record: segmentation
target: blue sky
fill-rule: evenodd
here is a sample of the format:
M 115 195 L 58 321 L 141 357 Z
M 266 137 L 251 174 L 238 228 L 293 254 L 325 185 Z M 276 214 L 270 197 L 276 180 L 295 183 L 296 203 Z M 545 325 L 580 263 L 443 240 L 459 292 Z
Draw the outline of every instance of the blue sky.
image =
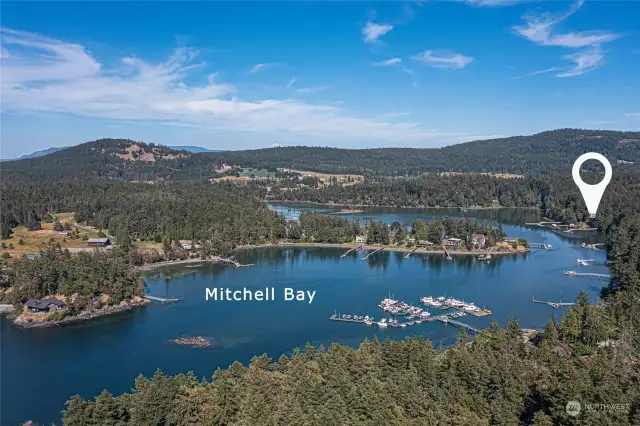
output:
M 70 145 L 103 137 L 120 137 L 173 145 L 198 145 L 219 149 L 262 148 L 273 144 L 338 146 L 351 148 L 389 146 L 432 147 L 497 136 L 528 134 L 555 128 L 570 127 L 640 130 L 640 87 L 637 76 L 640 65 L 640 2 L 528 2 L 520 0 L 474 0 L 442 2 L 201 2 L 185 3 L 163 2 L 2 2 L 2 130 L 2 159 L 53 146 Z

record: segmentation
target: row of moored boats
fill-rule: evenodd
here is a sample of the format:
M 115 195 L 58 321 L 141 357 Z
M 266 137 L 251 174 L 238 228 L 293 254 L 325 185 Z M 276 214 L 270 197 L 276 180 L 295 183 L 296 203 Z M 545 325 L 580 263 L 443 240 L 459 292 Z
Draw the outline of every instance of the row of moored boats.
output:
M 468 312 L 479 312 L 482 310 L 473 303 L 469 303 L 464 301 L 453 298 L 446 298 L 442 296 L 438 297 L 433 297 L 429 296 L 427 297 L 423 297 L 419 300 L 426 305 L 431 306 L 435 308 L 450 308 L 448 307 L 459 309 Z

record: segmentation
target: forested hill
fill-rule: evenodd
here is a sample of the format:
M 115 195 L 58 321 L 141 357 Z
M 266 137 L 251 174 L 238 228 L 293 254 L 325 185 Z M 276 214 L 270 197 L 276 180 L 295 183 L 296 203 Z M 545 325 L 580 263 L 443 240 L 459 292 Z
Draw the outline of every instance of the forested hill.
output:
M 205 179 L 216 176 L 215 170 L 223 163 L 256 168 L 282 167 L 320 172 L 394 176 L 401 175 L 415 175 L 426 172 L 463 171 L 468 172 L 499 172 L 538 175 L 556 171 L 566 171 L 580 154 L 591 151 L 599 152 L 606 156 L 616 168 L 637 168 L 640 163 L 640 132 L 627 132 L 569 129 L 560 129 L 529 136 L 521 136 L 466 143 L 435 149 L 395 148 L 363 149 L 346 149 L 299 146 L 240 151 L 193 153 L 121 139 L 104 139 L 75 146 L 38 158 L 7 162 L 2 164 L 2 179 L 10 180 L 84 179 L 90 177 L 131 180 L 184 179 Z M 133 145 L 143 148 L 139 153 L 126 151 Z

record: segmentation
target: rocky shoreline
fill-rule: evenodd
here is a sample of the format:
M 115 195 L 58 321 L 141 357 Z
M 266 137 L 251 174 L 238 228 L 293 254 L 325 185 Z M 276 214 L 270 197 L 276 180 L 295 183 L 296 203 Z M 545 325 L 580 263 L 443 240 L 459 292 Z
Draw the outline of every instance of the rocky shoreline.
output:
M 16 316 L 13 320 L 14 325 L 24 328 L 35 328 L 50 327 L 70 323 L 89 320 L 113 314 L 130 310 L 138 307 L 145 306 L 150 300 L 142 299 L 139 301 L 133 301 L 123 304 L 112 306 L 107 306 L 97 310 L 85 311 L 77 315 L 64 318 L 60 320 L 49 321 L 45 320 L 39 321 L 32 321 L 20 315 Z

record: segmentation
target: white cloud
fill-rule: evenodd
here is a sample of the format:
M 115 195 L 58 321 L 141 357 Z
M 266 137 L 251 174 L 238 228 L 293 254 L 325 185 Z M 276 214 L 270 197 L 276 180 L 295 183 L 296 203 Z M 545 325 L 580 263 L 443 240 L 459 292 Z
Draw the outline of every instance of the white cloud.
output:
M 565 56 L 565 58 L 575 62 L 574 67 L 557 75 L 557 77 L 572 77 L 580 75 L 593 70 L 603 65 L 604 63 L 604 58 L 600 46 L 595 46 L 578 53 Z
M 361 31 L 364 36 L 365 43 L 373 43 L 377 42 L 380 37 L 388 33 L 394 28 L 393 25 L 385 24 L 377 24 L 371 21 L 368 21 Z
M 291 88 L 296 81 L 296 78 L 294 77 L 292 77 L 289 81 L 286 86 L 286 88 Z
M 552 67 L 545 69 L 536 71 L 519 76 L 514 77 L 511 79 L 519 79 L 544 74 L 553 72 L 560 71 L 560 68 L 556 67 Z
M 151 63 L 135 57 L 126 57 L 114 66 L 105 66 L 82 46 L 15 30 L 1 29 L 2 43 L 5 50 L 1 63 L 2 110 L 23 113 L 56 113 L 107 119 L 115 122 L 196 127 L 205 130 L 224 130 L 238 132 L 255 132 L 276 137 L 302 138 L 321 142 L 366 140 L 369 144 L 431 146 L 466 140 L 483 138 L 468 132 L 450 132 L 425 128 L 421 123 L 363 116 L 336 104 L 311 103 L 288 99 L 242 99 L 235 84 L 219 82 L 215 73 L 203 74 L 206 64 L 198 60 L 198 51 L 179 47 L 165 62 Z M 198 76 L 202 76 L 202 82 L 197 84 Z
M 412 59 L 422 62 L 432 67 L 450 69 L 461 69 L 470 64 L 474 58 L 455 53 L 451 54 L 443 53 L 445 54 L 438 54 L 431 50 L 427 50 L 421 54 L 413 56 Z
M 278 65 L 278 63 L 277 62 L 274 62 L 270 63 L 262 63 L 256 64 L 250 69 L 249 74 L 254 74 L 260 72 Z
M 303 94 L 308 94 L 320 92 L 328 89 L 332 86 L 326 85 L 324 86 L 318 86 L 312 87 L 300 88 L 296 89 L 296 92 Z
M 540 15 L 531 14 L 523 16 L 526 24 L 512 27 L 515 33 L 537 44 L 545 46 L 558 46 L 572 48 L 579 48 L 589 46 L 597 45 L 612 41 L 620 37 L 620 35 L 615 33 L 600 30 L 594 31 L 573 32 L 562 34 L 554 34 L 554 27 L 568 18 L 583 6 L 583 0 L 580 0 L 573 5 L 567 13 L 558 15 L 552 15 L 547 13 Z
M 395 57 L 383 61 L 377 62 L 376 61 L 373 65 L 377 67 L 386 67 L 396 65 L 401 63 L 403 59 Z
M 536 0 L 460 0 L 472 6 L 485 7 L 511 6 L 517 4 L 529 2 Z

